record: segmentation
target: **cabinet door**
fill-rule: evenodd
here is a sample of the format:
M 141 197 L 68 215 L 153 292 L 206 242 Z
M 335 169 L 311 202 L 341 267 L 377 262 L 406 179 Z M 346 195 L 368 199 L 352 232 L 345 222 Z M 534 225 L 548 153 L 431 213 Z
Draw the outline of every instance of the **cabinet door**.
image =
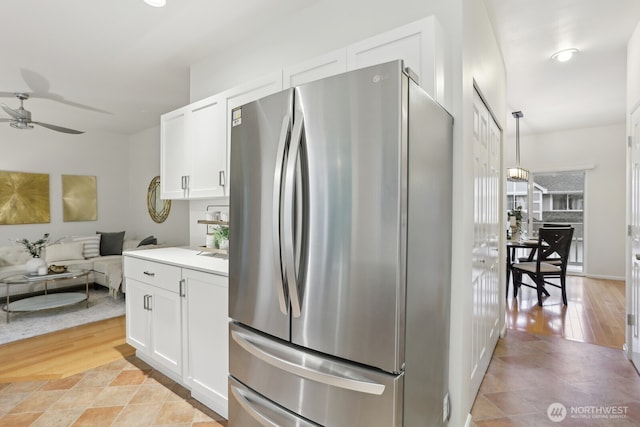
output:
M 188 111 L 185 107 L 161 116 L 161 150 L 160 154 L 161 196 L 164 199 L 183 199 L 187 197 L 185 177 L 189 175 L 189 158 L 190 154 L 185 134 L 186 130 L 186 116 Z
M 151 288 L 147 285 L 131 278 L 127 278 L 126 311 L 126 341 L 138 351 L 146 355 L 150 355 L 150 317 L 146 308 L 147 297 L 152 294 Z
M 293 87 L 323 78 L 329 77 L 347 71 L 347 51 L 343 48 L 294 66 L 288 67 L 283 70 L 283 89 Z
M 166 368 L 180 376 L 182 375 L 182 358 L 181 301 L 179 294 L 158 288 L 153 288 L 153 293 L 148 305 L 151 319 L 151 357 Z
M 191 158 L 188 188 L 188 199 L 219 197 L 224 197 L 225 193 L 224 188 L 226 177 L 227 156 L 225 119 L 226 113 L 225 98 L 218 96 L 213 96 L 189 105 L 187 120 L 187 134 L 190 145 Z
M 185 363 L 184 370 L 185 376 L 184 381 L 191 389 L 193 396 L 223 416 L 227 418 L 228 335 L 228 281 L 227 277 L 190 270 L 183 268 L 183 274 L 185 294 L 183 312 L 184 359 Z
M 444 58 L 445 52 L 443 34 L 439 22 L 432 16 L 378 35 L 354 44 L 347 47 L 347 70 L 352 70 L 399 59 L 404 60 L 404 66 L 410 68 L 419 78 L 419 85 L 435 99 L 444 105 Z

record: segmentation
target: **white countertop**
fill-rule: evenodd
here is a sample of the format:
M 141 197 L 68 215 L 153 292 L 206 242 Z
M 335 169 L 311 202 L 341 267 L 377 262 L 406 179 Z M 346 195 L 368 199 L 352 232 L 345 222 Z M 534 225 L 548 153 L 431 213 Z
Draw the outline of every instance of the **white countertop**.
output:
M 128 256 L 136 258 L 149 260 L 178 266 L 215 274 L 226 276 L 228 275 L 228 260 L 206 255 L 198 255 L 201 251 L 188 247 L 170 247 L 166 248 L 159 248 L 140 250 L 132 250 L 123 252 L 123 256 Z

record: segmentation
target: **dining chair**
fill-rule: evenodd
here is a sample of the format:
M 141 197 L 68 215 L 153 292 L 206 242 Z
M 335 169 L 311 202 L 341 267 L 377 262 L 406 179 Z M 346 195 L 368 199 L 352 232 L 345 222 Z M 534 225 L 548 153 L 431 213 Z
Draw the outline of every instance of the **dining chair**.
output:
M 571 224 L 543 223 L 542 228 L 548 228 L 567 227 L 571 227 Z M 535 251 L 531 251 L 528 257 L 519 257 L 518 260 L 520 262 L 526 262 L 531 261 L 534 259 L 533 255 L 535 255 Z M 549 258 L 545 262 L 551 263 L 556 265 L 560 265 L 561 261 L 559 257 Z
M 542 306 L 542 295 L 550 296 L 545 286 L 550 285 L 561 289 L 563 303 L 567 306 L 566 287 L 566 273 L 570 248 L 574 229 L 570 227 L 541 227 L 539 231 L 538 243 L 536 250 L 535 260 L 514 263 L 512 267 L 514 287 L 514 298 L 517 294 L 520 286 L 527 286 L 537 290 L 538 305 Z M 522 281 L 524 273 L 532 279 L 534 286 Z M 560 279 L 560 284 L 548 281 L 550 279 Z

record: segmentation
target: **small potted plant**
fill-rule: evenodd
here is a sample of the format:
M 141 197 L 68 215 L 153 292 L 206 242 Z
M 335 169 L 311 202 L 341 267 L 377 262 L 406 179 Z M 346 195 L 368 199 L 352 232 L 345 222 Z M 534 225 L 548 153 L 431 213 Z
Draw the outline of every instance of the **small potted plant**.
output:
M 221 225 L 216 227 L 213 231 L 216 241 L 217 245 L 219 249 L 227 250 L 229 245 L 229 227 L 227 226 Z
M 25 264 L 26 274 L 39 274 L 40 270 L 45 272 L 42 274 L 46 274 L 46 262 L 41 257 L 42 251 L 49 243 L 49 233 L 45 233 L 43 238 L 32 242 L 25 238 L 17 239 L 16 242 L 22 244 L 25 248 L 27 252 L 31 255 L 32 259 Z

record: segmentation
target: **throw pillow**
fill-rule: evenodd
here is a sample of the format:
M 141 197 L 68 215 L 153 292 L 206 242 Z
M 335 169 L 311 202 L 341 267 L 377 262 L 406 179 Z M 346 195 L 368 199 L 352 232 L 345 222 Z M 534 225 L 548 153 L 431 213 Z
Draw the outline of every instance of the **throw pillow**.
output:
M 50 263 L 58 261 L 77 260 L 83 260 L 84 258 L 83 252 L 84 244 L 81 242 L 72 242 L 70 243 L 56 244 L 45 247 L 45 258 L 47 263 Z
M 81 236 L 75 236 L 71 238 L 71 241 L 76 242 L 82 242 L 84 245 L 83 252 L 84 258 L 94 258 L 100 256 L 100 236 L 98 233 L 97 235 Z
M 157 239 L 152 235 L 143 239 L 138 245 L 138 247 L 146 245 L 156 245 L 157 243 Z
M 123 244 L 125 231 L 117 232 L 98 232 L 96 233 L 101 235 L 100 244 L 100 256 L 113 255 L 121 255 L 122 253 Z

